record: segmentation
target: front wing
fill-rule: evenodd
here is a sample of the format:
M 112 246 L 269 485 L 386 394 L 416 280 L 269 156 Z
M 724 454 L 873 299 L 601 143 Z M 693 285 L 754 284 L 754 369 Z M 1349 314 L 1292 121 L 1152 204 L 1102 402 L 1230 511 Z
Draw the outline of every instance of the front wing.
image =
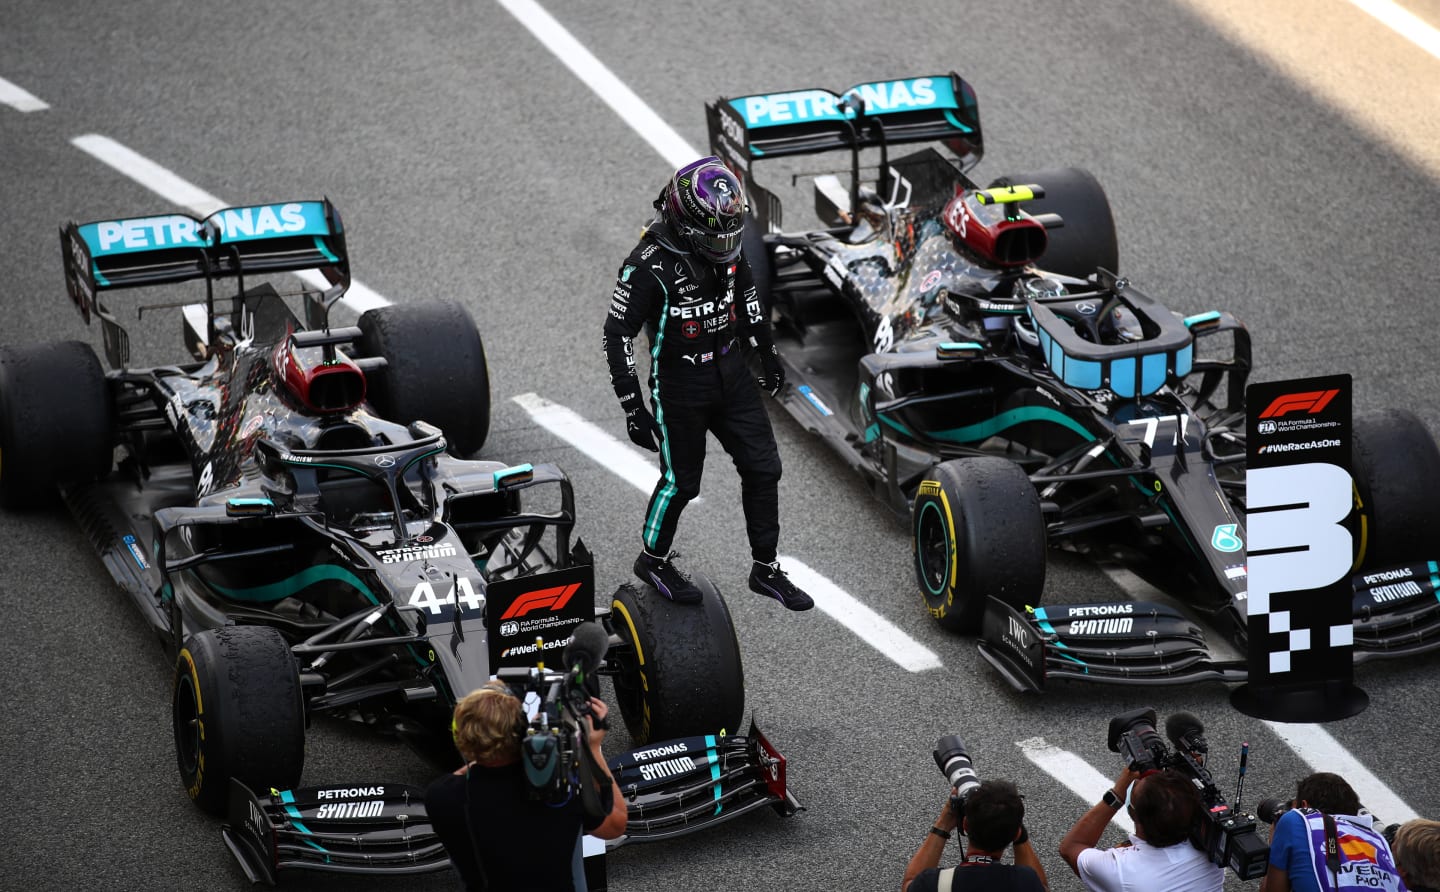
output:
M 628 805 L 627 833 L 609 844 L 613 847 L 629 842 L 655 841 L 688 834 L 731 819 L 768 805 L 782 816 L 792 815 L 802 808 L 786 787 L 786 760 L 752 722 L 747 737 L 715 735 L 677 739 L 640 747 L 608 761 Z
M 399 784 L 313 787 L 257 794 L 238 780 L 232 780 L 230 814 L 221 836 L 251 882 L 276 883 L 279 872 L 298 869 L 353 874 L 406 875 L 447 869 L 450 861 L 427 816 L 422 788 Z M 634 749 L 608 761 L 627 803 L 627 834 L 607 843 L 608 849 L 630 842 L 654 841 L 689 834 L 767 806 L 786 817 L 803 808 L 786 787 L 786 760 L 752 722 L 747 737 L 713 735 L 664 741 Z
M 1018 610 L 993 597 L 988 600 L 979 649 L 982 657 L 1018 691 L 1040 691 L 1053 679 L 1136 685 L 1179 684 L 1207 681 L 1243 683 L 1249 675 L 1245 661 L 1215 659 L 1201 628 L 1172 607 L 1152 602 L 1114 602 L 1099 604 L 1074 604 Z M 1351 577 L 1355 662 L 1405 657 L 1440 649 L 1440 562 L 1426 561 L 1389 569 L 1368 571 Z
M 279 871 L 298 869 L 355 874 L 413 874 L 448 869 L 450 861 L 426 814 L 423 789 L 402 784 L 361 785 L 351 788 L 313 787 L 256 794 L 238 780 L 232 779 L 229 821 L 222 829 L 222 838 L 251 881 L 275 884 Z

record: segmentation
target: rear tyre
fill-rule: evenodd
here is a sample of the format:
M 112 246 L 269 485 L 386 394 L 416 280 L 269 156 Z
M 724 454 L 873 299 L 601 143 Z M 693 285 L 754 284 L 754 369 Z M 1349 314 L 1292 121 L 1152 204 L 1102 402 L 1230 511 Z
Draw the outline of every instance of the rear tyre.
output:
M 927 610 L 940 625 L 952 631 L 971 634 L 980 631 L 987 596 L 996 596 L 1017 609 L 1038 603 L 1043 591 L 1046 565 L 1046 533 L 1038 495 L 1021 467 L 998 455 L 951 460 L 934 467 L 921 484 L 912 506 L 912 541 L 917 579 Z
M 1047 231 L 1048 241 L 1046 250 L 1035 264 L 1043 270 L 1083 279 L 1094 273 L 1098 266 L 1118 274 L 1118 242 L 1111 209 L 1103 188 L 1088 171 L 1078 168 L 1064 168 L 1002 177 L 991 183 L 991 187 L 1021 184 L 1038 184 L 1045 189 L 1045 198 L 1024 203 L 1023 209 L 1033 215 L 1056 213 L 1062 218 L 1064 226 Z
M 273 628 L 256 626 L 230 626 L 196 633 L 188 638 L 177 657 L 172 704 L 172 719 L 180 777 L 191 799 L 202 809 L 217 816 L 225 816 L 233 777 L 253 790 L 291 789 L 298 785 L 303 768 L 305 723 L 304 706 L 297 664 L 284 638 Z
M 82 342 L 69 341 L 37 346 L 0 348 L 0 506 L 19 509 L 40 507 L 55 501 L 57 485 L 98 479 L 108 474 L 113 464 L 112 409 L 105 373 L 91 346 Z
M 1409 563 L 1440 559 L 1440 527 L 1434 523 L 1434 506 L 1440 502 L 1440 451 L 1425 424 L 1409 410 L 1389 409 L 1356 416 L 1353 425 L 1352 469 L 1360 507 L 1361 524 L 1357 538 L 1357 560 L 1363 568 L 1384 568 Z
M 421 419 L 443 430 L 453 453 L 464 456 L 479 451 L 488 436 L 491 402 L 488 368 L 482 340 L 473 320 L 464 308 L 450 301 L 424 304 L 393 305 L 369 310 L 358 321 L 363 334 L 359 344 L 362 355 L 385 358 L 387 367 L 368 376 L 368 396 L 381 416 L 404 425 Z
M 648 585 L 621 584 L 613 596 L 611 621 L 622 642 L 613 652 L 618 671 L 615 680 L 616 698 L 631 737 L 636 744 L 681 737 L 705 735 L 738 728 L 744 713 L 744 678 L 739 648 L 729 611 L 718 589 L 708 578 L 697 574 L 692 580 L 704 596 L 700 605 L 682 605 L 671 602 Z

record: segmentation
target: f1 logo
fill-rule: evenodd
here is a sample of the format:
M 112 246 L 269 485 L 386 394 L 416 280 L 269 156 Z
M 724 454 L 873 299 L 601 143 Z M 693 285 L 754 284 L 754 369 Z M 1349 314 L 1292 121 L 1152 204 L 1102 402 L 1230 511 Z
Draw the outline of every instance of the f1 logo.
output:
M 1301 412 L 1312 415 L 1317 414 L 1339 393 L 1338 389 L 1320 391 L 1313 391 L 1286 395 L 1278 397 L 1259 415 L 1260 419 L 1279 417 L 1291 412 Z
M 524 593 L 513 602 L 500 618 L 504 620 L 520 617 L 534 610 L 547 608 L 558 611 L 564 607 L 580 587 L 579 582 L 567 585 L 547 588 Z

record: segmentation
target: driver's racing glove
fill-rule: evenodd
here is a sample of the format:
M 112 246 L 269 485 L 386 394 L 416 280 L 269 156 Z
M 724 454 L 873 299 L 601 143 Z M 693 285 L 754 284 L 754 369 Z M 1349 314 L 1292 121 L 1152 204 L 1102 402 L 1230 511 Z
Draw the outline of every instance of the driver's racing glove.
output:
M 625 412 L 627 433 L 630 438 L 636 445 L 653 452 L 658 452 L 657 437 L 663 437 L 663 432 L 644 404 L 638 379 L 632 377 L 614 388 Z
M 786 381 L 784 369 L 778 358 L 778 349 L 768 335 L 752 335 L 750 339 L 751 346 L 759 356 L 764 374 L 757 378 L 757 384 L 774 398 L 784 389 Z

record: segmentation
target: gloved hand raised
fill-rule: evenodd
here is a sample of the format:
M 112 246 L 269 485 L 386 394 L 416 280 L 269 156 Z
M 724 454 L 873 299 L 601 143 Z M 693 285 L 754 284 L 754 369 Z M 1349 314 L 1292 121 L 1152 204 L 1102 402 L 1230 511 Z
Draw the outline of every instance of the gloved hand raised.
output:
M 638 379 L 631 378 L 628 382 L 615 388 L 626 417 L 627 434 L 636 445 L 653 452 L 658 452 L 657 438 L 663 437 L 663 432 L 644 404 Z

